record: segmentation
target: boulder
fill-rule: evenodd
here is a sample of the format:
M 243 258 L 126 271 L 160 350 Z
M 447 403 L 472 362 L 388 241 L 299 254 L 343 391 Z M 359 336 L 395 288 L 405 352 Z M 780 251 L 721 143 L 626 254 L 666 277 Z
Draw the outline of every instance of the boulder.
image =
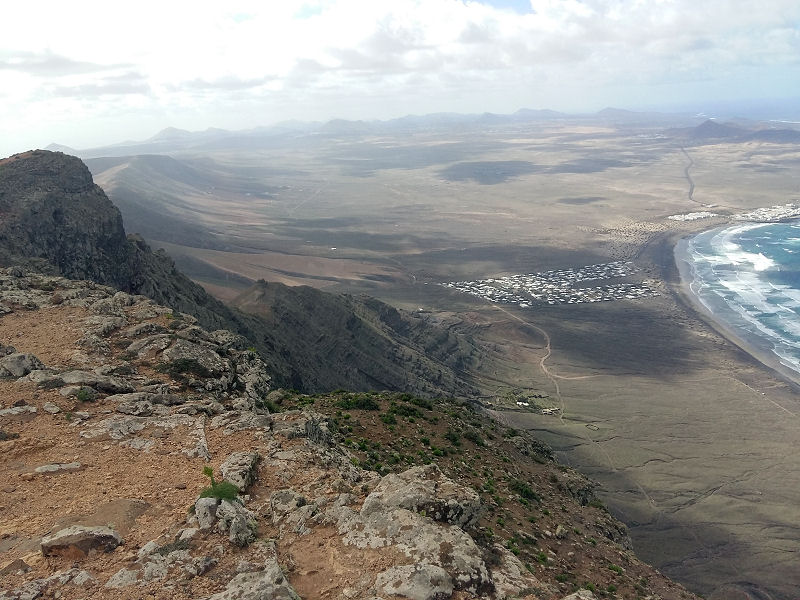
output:
M 462 527 L 467 527 L 475 524 L 482 513 L 482 508 L 479 495 L 470 488 L 457 484 L 442 474 L 436 464 L 413 467 L 399 474 L 390 474 L 382 478 L 371 494 L 365 499 L 361 513 L 365 515 L 391 507 L 398 507 L 422 513 L 435 520 Z
M 113 394 L 129 393 L 134 391 L 133 386 L 119 378 L 101 375 L 88 371 L 76 370 L 62 373 L 58 376 L 66 385 L 87 386 L 106 393 Z
M 72 554 L 87 555 L 92 551 L 109 552 L 124 542 L 121 537 L 115 530 L 108 527 L 98 526 L 89 527 L 77 525 L 73 525 L 41 538 L 41 550 L 44 556 L 63 554 Z
M 206 600 L 300 600 L 299 596 L 291 586 L 274 558 L 268 560 L 263 570 L 254 572 L 241 573 L 235 576 L 228 584 L 225 590 L 211 596 Z
M 0 377 L 23 377 L 32 371 L 44 369 L 44 365 L 37 357 L 32 354 L 18 353 L 14 352 L 0 358 Z
M 195 515 L 198 521 L 198 527 L 202 530 L 207 530 L 213 527 L 217 519 L 216 515 L 220 500 L 216 498 L 199 498 L 195 504 Z
M 257 466 L 260 457 L 257 452 L 235 452 L 227 457 L 220 467 L 223 478 L 234 485 L 243 492 L 255 481 Z
M 425 564 L 395 566 L 379 574 L 376 579 L 376 589 L 388 595 L 415 600 L 442 600 L 451 598 L 454 589 L 452 579 L 445 570 L 438 566 Z
M 178 339 L 171 347 L 163 351 L 162 358 L 166 363 L 180 369 L 182 366 L 201 371 L 194 374 L 217 377 L 229 369 L 227 361 L 222 358 L 214 351 L 208 348 L 184 339 Z
M 217 527 L 222 530 L 227 531 L 230 542 L 236 546 L 240 547 L 244 547 L 255 541 L 257 537 L 257 522 L 254 514 L 236 502 L 223 501 L 217 509 Z

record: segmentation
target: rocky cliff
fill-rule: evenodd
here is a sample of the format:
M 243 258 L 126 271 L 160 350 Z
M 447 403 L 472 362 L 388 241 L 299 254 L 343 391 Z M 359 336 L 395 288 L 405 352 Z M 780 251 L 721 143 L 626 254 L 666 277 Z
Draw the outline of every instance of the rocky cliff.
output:
M 0 266 L 18 265 L 74 279 L 88 279 L 126 292 L 146 296 L 177 311 L 189 313 L 208 329 L 226 328 L 246 337 L 268 366 L 275 381 L 284 386 L 314 392 L 343 388 L 360 390 L 381 389 L 409 391 L 426 395 L 468 395 L 476 392 L 464 368 L 482 359 L 483 351 L 472 341 L 409 315 L 405 315 L 376 300 L 360 301 L 308 290 L 274 286 L 267 295 L 256 285 L 249 299 L 243 298 L 240 303 L 256 316 L 228 308 L 180 272 L 165 252 L 153 252 L 139 235 L 126 236 L 120 214 L 98 186 L 94 185 L 89 171 L 79 159 L 59 153 L 38 150 L 0 160 Z M 385 327 L 383 315 L 391 315 L 397 326 Z M 327 343 L 319 344 L 321 332 L 327 337 Z M 260 293 L 258 306 L 249 300 Z M 331 353 L 331 342 L 335 342 L 338 351 Z M 266 316 L 280 314 L 277 320 Z
M 228 331 L 202 329 L 194 318 L 145 298 L 88 282 L 38 274 L 17 266 L 0 270 L 0 506 L 0 600 L 91 597 L 232 600 L 283 598 L 415 599 L 518 598 L 532 599 L 613 597 L 690 598 L 694 597 L 634 557 L 624 529 L 594 498 L 592 483 L 552 461 L 547 449 L 523 433 L 504 428 L 462 402 L 430 400 L 406 394 L 341 393 L 314 396 L 275 389 L 268 369 L 244 338 Z

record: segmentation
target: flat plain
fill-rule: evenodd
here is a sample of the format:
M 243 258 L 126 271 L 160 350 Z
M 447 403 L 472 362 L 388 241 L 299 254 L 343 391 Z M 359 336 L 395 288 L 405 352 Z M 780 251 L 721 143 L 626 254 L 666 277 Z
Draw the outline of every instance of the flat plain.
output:
M 486 407 L 508 425 L 536 431 L 562 458 L 597 480 L 610 510 L 628 524 L 638 555 L 685 585 L 712 598 L 789 598 L 800 586 L 797 558 L 800 547 L 800 455 L 800 400 L 796 383 L 765 367 L 727 338 L 686 298 L 672 251 L 679 238 L 729 222 L 729 216 L 747 209 L 796 202 L 800 196 L 800 144 L 698 139 L 671 135 L 658 127 L 620 127 L 610 122 L 558 121 L 428 131 L 284 135 L 264 143 L 87 161 L 97 181 L 121 209 L 129 232 L 139 231 L 155 248 L 164 247 L 185 272 L 226 301 L 259 279 L 314 286 L 331 292 L 368 293 L 401 308 L 425 312 L 456 330 L 470 333 L 504 358 L 479 374 Z M 441 284 L 581 267 L 630 260 L 637 270 L 624 281 L 648 284 L 658 296 L 606 302 L 528 306 L 498 303 L 448 288 Z M 694 221 L 673 221 L 667 216 L 706 210 L 720 216 Z

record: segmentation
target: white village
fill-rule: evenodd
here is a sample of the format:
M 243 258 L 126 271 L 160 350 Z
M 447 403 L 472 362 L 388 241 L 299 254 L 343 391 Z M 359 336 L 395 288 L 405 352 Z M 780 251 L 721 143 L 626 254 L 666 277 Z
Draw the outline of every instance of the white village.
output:
M 614 262 L 597 264 L 571 269 L 554 270 L 537 273 L 515 275 L 472 281 L 447 282 L 440 285 L 462 292 L 477 296 L 494 303 L 515 304 L 522 308 L 545 305 L 591 303 L 618 300 L 635 300 L 659 295 L 657 291 L 646 282 L 632 283 L 628 282 L 612 283 L 597 286 L 579 287 L 584 282 L 620 279 L 634 275 L 638 270 L 632 262 L 616 261 Z

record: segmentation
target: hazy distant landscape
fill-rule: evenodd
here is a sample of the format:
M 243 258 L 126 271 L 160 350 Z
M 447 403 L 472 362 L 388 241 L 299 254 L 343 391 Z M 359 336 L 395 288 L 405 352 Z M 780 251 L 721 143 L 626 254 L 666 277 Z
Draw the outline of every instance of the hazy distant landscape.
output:
M 800 482 L 800 459 L 796 458 L 798 401 L 796 389 L 727 341 L 686 303 L 671 250 L 677 239 L 725 222 L 739 211 L 799 201 L 800 133 L 790 125 L 765 122 L 714 122 L 702 116 L 641 114 L 609 110 L 582 118 L 541 111 L 470 117 L 438 115 L 389 121 L 298 124 L 244 132 L 166 130 L 151 140 L 76 153 L 85 158 L 96 180 L 121 209 L 128 232 L 139 232 L 155 248 L 164 247 L 181 269 L 223 301 L 236 303 L 239 295 L 259 279 L 352 294 L 367 293 L 393 305 L 425 314 L 455 331 L 469 334 L 501 358 L 473 368 L 484 401 L 501 421 L 536 431 L 567 460 L 601 482 L 612 511 L 630 525 L 637 552 L 671 576 L 716 599 L 743 592 L 785 597 L 800 586 L 795 560 L 800 509 L 791 497 Z M 636 269 L 621 281 L 654 290 L 647 297 L 590 303 L 527 306 L 490 301 L 440 285 L 596 265 L 629 260 Z M 706 210 L 718 216 L 692 221 L 666 218 Z M 604 285 L 603 280 L 579 284 L 577 288 Z

